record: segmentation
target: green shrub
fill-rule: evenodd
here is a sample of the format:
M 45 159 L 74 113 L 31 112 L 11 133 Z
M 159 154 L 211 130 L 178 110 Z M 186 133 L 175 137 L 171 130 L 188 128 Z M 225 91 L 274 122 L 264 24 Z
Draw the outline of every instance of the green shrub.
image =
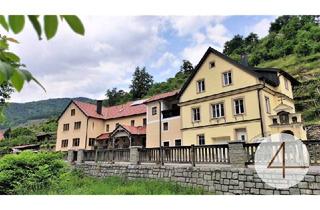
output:
M 13 154 L 7 155 L 0 159 L 0 194 L 24 194 L 36 191 L 44 188 L 49 186 L 58 179 L 58 177 L 67 171 L 66 163 L 62 159 L 60 153 L 41 152 L 37 153 L 29 152 L 23 152 L 19 154 Z

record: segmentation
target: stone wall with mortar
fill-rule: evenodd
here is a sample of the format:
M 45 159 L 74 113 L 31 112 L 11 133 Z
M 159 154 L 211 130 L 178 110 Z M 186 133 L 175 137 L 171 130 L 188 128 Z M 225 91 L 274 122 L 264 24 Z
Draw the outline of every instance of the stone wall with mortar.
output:
M 237 168 L 225 166 L 200 166 L 194 167 L 187 165 L 152 165 L 150 164 L 146 165 L 112 164 L 88 162 L 84 163 L 76 163 L 74 167 L 81 170 L 88 175 L 98 177 L 119 176 L 131 179 L 145 178 L 146 179 L 159 179 L 167 181 L 175 182 L 183 186 L 200 187 L 207 191 L 216 193 L 217 194 L 246 194 L 269 195 L 298 195 L 302 194 L 313 195 L 320 195 L 320 173 L 313 173 L 309 172 L 305 177 L 302 182 L 288 189 L 275 189 L 267 185 L 259 178 L 254 169 L 248 168 Z

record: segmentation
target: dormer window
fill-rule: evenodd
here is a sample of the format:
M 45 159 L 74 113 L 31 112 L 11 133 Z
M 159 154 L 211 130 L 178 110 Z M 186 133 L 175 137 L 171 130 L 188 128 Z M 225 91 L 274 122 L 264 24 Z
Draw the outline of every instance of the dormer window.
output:
M 75 109 L 71 109 L 71 116 L 74 116 L 75 114 Z
M 215 62 L 213 61 L 209 63 L 209 68 L 211 69 L 215 67 Z
M 223 79 L 222 77 L 223 82 L 223 86 L 227 86 L 232 84 L 232 75 L 231 71 L 227 71 L 229 72 L 224 72 L 223 75 Z

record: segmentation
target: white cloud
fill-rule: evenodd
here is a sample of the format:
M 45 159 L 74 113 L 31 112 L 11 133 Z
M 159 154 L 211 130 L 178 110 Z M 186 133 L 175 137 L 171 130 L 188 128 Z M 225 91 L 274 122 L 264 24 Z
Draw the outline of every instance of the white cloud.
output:
M 207 26 L 205 32 L 203 33 L 197 33 L 193 36 L 193 40 L 190 45 L 185 48 L 182 53 L 182 57 L 189 60 L 195 65 L 198 63 L 205 52 L 208 48 L 210 46 L 219 51 L 222 52 L 224 44 L 224 43 L 230 39 L 231 35 L 229 31 L 223 24 L 219 23 L 218 24 L 212 25 Z
M 248 34 L 252 32 L 258 34 L 259 38 L 261 38 L 267 35 L 268 33 L 269 28 L 271 23 L 275 18 L 275 17 L 273 18 L 264 18 L 259 21 L 255 24 L 251 26 L 246 27 L 245 31 L 247 35 Z
M 151 64 L 151 67 L 158 68 L 160 68 L 166 65 L 169 65 L 173 67 L 177 67 L 178 66 L 180 61 L 179 60 L 176 56 L 169 52 L 165 52 L 157 61 Z
M 127 88 L 134 70 L 137 65 L 144 65 L 147 60 L 163 46 L 167 42 L 159 35 L 164 19 L 156 17 L 81 17 L 87 31 L 84 37 L 78 35 L 72 32 L 70 28 L 65 23 L 61 23 L 56 36 L 50 41 L 42 40 L 38 41 L 36 35 L 29 23 L 21 34 L 12 36 L 17 38 L 22 43 L 12 47 L 12 50 L 22 57 L 22 61 L 40 82 L 45 86 L 47 93 L 45 93 L 37 86 L 33 84 L 27 84 L 21 93 L 14 93 L 12 97 L 12 101 L 20 102 L 45 99 L 49 98 L 81 96 L 94 98 L 103 96 L 105 90 L 112 87 Z
M 173 28 L 177 31 L 179 36 L 185 36 L 191 34 L 193 34 L 200 30 L 201 28 L 206 27 L 209 25 L 219 23 L 223 21 L 226 17 L 224 16 L 179 16 L 174 17 L 170 17 L 170 19 L 169 20 Z

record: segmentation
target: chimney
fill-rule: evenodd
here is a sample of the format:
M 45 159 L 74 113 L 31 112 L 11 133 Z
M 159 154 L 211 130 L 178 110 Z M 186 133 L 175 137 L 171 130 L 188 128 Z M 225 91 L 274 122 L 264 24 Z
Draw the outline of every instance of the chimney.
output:
M 241 57 L 240 63 L 245 66 L 249 66 L 248 63 L 248 58 L 247 54 L 242 54 Z
M 103 101 L 101 100 L 97 100 L 97 106 L 96 111 L 98 114 L 102 114 L 102 103 Z

